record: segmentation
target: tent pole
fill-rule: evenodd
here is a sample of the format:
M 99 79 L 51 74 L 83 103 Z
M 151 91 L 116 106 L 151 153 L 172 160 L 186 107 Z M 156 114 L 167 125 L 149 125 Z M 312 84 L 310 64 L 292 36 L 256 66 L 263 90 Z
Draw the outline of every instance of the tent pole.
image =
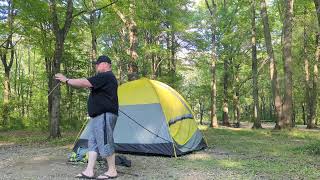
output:
M 73 144 L 73 148 L 74 147 L 76 142 L 81 134 L 86 124 L 87 124 L 88 118 L 87 119 L 83 124 L 80 131 L 79 132 Z
M 208 147 L 208 142 L 206 137 L 204 133 L 200 131 L 202 134 L 207 145 Z

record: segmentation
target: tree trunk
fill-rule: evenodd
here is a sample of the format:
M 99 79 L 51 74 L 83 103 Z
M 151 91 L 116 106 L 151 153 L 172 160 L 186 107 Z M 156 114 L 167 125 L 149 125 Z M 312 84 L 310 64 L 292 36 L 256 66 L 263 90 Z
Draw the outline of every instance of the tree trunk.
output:
M 215 35 L 216 31 L 216 9 L 217 7 L 214 0 L 211 0 L 211 7 L 210 5 L 208 1 L 209 0 L 205 0 L 206 4 L 211 16 L 211 41 L 212 45 L 211 50 L 211 70 L 212 76 L 211 95 L 211 121 L 210 126 L 216 128 L 214 127 L 218 127 L 218 124 L 216 112 L 216 100 L 217 96 L 216 79 L 216 63 L 217 59 L 216 54 L 216 39 Z
M 303 124 L 306 125 L 307 123 L 306 119 L 305 106 L 303 102 L 301 105 L 302 110 L 302 114 Z
M 269 115 L 270 119 L 274 122 L 276 122 L 275 115 L 274 114 L 275 110 L 273 109 L 275 109 L 274 102 L 274 98 L 272 97 L 270 97 L 269 106 Z
M 52 67 L 52 75 L 60 72 L 61 62 L 63 54 L 64 48 L 64 42 L 71 25 L 73 17 L 72 18 L 73 10 L 73 2 L 72 0 L 68 0 L 66 13 L 65 20 L 64 24 L 62 28 L 59 27 L 59 25 L 56 8 L 56 4 L 55 0 L 51 0 L 50 6 L 51 14 L 53 19 L 52 26 L 55 37 L 55 47 L 53 60 Z M 60 129 L 60 96 L 61 98 L 60 86 L 59 86 L 55 89 L 54 89 L 51 95 L 51 100 L 47 99 L 49 103 L 51 101 L 50 118 L 50 138 L 56 138 L 61 136 Z M 56 87 L 57 86 L 59 82 L 53 78 L 55 77 L 53 75 L 52 77 L 52 89 Z
M 265 94 L 263 93 L 261 97 L 261 104 L 262 104 L 260 113 L 261 113 L 260 119 L 262 120 L 266 120 L 267 119 L 266 114 L 267 111 L 266 106 Z
M 157 61 L 156 57 L 154 53 L 151 53 L 151 64 L 152 68 L 151 77 L 152 79 L 156 79 L 158 74 L 157 71 Z
M 3 63 L 5 72 L 4 75 L 4 80 L 3 85 L 4 83 L 3 103 L 3 107 L 2 116 L 3 120 L 2 124 L 5 128 L 8 125 L 9 121 L 9 115 L 10 109 L 9 107 L 11 94 L 10 79 L 10 73 L 14 58 L 14 50 L 12 46 L 11 47 L 11 55 L 9 64 L 7 64 L 7 58 L 6 54 L 2 55 L 1 59 Z M 11 43 L 12 45 L 12 42 Z
M 130 81 L 138 79 L 138 68 L 137 63 L 138 55 L 136 51 L 137 51 L 138 42 L 137 31 L 137 25 L 133 18 L 135 14 L 135 0 L 130 0 L 130 8 L 129 6 L 130 16 L 128 25 L 129 35 L 129 41 L 130 45 L 128 50 L 128 54 L 129 54 L 131 58 L 130 62 L 128 66 L 128 80 Z
M 282 115 L 282 102 L 280 94 L 280 88 L 277 71 L 276 62 L 273 50 L 271 36 L 269 24 L 269 20 L 268 16 L 266 3 L 265 0 L 261 0 L 261 14 L 263 22 L 264 30 L 265 43 L 266 45 L 268 56 L 270 64 L 270 70 L 271 88 L 273 99 L 273 103 L 275 107 L 276 125 L 276 129 L 278 128 Z
M 97 59 L 97 39 L 96 30 L 95 32 L 94 27 L 91 27 L 91 47 L 92 45 L 91 50 L 91 60 L 94 61 Z
M 167 61 L 167 69 L 170 70 L 171 68 L 171 66 L 170 53 L 171 55 L 170 51 L 169 46 L 170 48 L 170 33 L 168 30 L 166 33 L 166 39 L 165 37 L 166 41 L 166 45 L 167 49 L 166 54 L 167 57 L 165 58 L 169 59 Z
M 310 73 L 309 62 L 307 48 L 307 39 L 306 24 L 304 24 L 304 55 L 303 53 L 304 63 L 305 81 L 305 100 L 307 111 L 307 128 L 313 128 L 315 125 L 316 124 L 312 124 L 312 117 L 314 112 L 313 109 L 312 105 L 313 105 L 312 101 L 313 97 L 311 96 L 312 94 L 312 90 L 310 78 Z M 304 14 L 306 17 L 307 11 L 306 7 L 305 6 Z
M 9 120 L 9 113 L 10 109 L 9 107 L 10 91 L 10 72 L 6 70 L 5 69 L 4 84 L 4 92 L 3 101 L 3 105 L 2 109 L 3 107 L 2 116 L 3 120 L 2 124 L 5 128 L 8 124 Z
M 293 4 L 294 0 L 286 0 L 285 3 L 285 7 L 286 9 L 284 23 L 283 22 L 284 40 L 283 52 L 284 62 L 284 74 L 285 88 L 285 92 L 283 108 L 283 118 L 281 118 L 281 120 L 278 125 L 280 129 L 289 129 L 292 127 L 293 109 L 293 105 L 292 107 L 293 102 L 292 93 L 293 88 L 292 71 L 292 32 L 293 10 Z
M 61 95 L 60 86 L 59 86 L 54 90 L 53 91 L 51 95 L 52 97 L 51 113 L 50 117 L 51 115 L 50 132 L 50 137 L 54 138 L 59 137 L 61 136 L 60 129 L 60 101 Z M 63 51 L 63 44 L 62 39 L 56 39 L 56 44 L 54 56 L 53 70 L 53 75 L 60 72 L 62 55 Z M 51 87 L 55 88 L 58 84 L 60 82 L 54 79 L 53 78 L 52 83 L 53 83 Z
M 119 32 L 121 41 L 118 54 L 120 55 L 118 63 L 118 67 L 119 67 L 118 71 L 120 84 L 123 84 L 126 80 L 126 75 L 125 77 L 126 71 L 125 73 L 126 67 L 124 60 L 125 59 L 124 54 L 120 53 L 126 48 L 124 47 L 126 40 L 125 41 L 126 33 L 125 27 L 122 27 L 120 31 Z
M 235 116 L 236 124 L 235 122 L 235 127 L 238 128 L 240 127 L 240 103 L 239 105 L 240 86 L 239 82 L 240 78 L 239 75 L 239 71 L 240 65 L 236 65 L 235 70 L 235 81 L 234 96 L 233 100 L 234 102 Z
M 97 30 L 96 32 L 97 25 L 97 21 L 99 17 L 96 16 L 96 12 L 91 12 L 90 14 L 89 25 L 91 36 L 91 59 L 92 61 L 96 61 L 97 57 Z M 91 65 L 90 63 L 90 76 L 94 74 L 95 72 L 95 65 Z M 92 5 L 94 9 L 96 6 L 96 0 L 92 0 Z
M 217 96 L 216 79 L 216 59 L 214 58 L 213 57 L 211 62 L 212 78 L 211 95 L 211 127 L 217 128 L 218 127 L 218 123 L 216 111 Z M 215 54 L 216 53 L 211 53 L 214 54 Z M 214 56 L 216 55 L 212 55 Z
M 318 69 L 320 61 L 320 0 L 314 0 L 314 2 L 316 10 L 318 23 L 318 27 L 316 35 L 316 48 L 315 59 L 316 59 L 313 70 L 313 77 L 312 86 L 313 84 L 312 90 L 310 93 L 310 98 L 309 102 L 310 102 L 309 116 L 307 120 L 307 128 L 309 129 L 318 127 L 316 125 L 316 112 L 317 108 L 318 90 L 318 78 L 319 80 L 318 73 Z
M 128 80 L 130 81 L 138 79 L 138 71 L 137 60 L 138 56 L 136 51 L 138 42 L 137 39 L 137 27 L 134 21 L 131 22 L 129 26 L 129 34 L 130 44 L 129 53 L 131 57 L 131 60 L 128 67 Z
M 3 105 L 2 116 L 3 120 L 2 124 L 5 128 L 8 124 L 9 120 L 9 114 L 10 110 L 9 106 L 11 93 L 10 84 L 10 72 L 13 64 L 15 51 L 14 49 L 13 42 L 13 29 L 14 17 L 15 17 L 13 1 L 9 0 L 7 6 L 7 11 L 8 15 L 7 17 L 7 21 L 8 31 L 9 29 L 8 35 L 4 42 L 2 46 L 0 46 L 0 56 L 2 63 L 3 64 L 5 73 L 4 74 L 4 84 Z M 8 52 L 10 49 L 10 58 L 8 63 L 7 61 L 7 56 L 9 52 Z
M 25 113 L 25 97 L 26 93 L 27 85 L 24 84 L 26 83 L 21 83 L 20 88 L 21 86 L 21 91 L 20 89 L 21 95 L 20 94 L 21 100 L 22 105 L 23 103 L 21 110 L 21 116 L 24 117 Z M 25 77 L 25 72 L 24 68 L 26 68 L 22 66 L 21 75 L 21 77 Z
M 240 92 L 239 94 L 239 90 L 238 88 L 235 94 L 236 98 L 235 108 L 236 108 L 235 112 L 236 118 L 236 123 L 235 127 L 238 128 L 240 128 L 240 111 L 241 113 L 239 99 Z
M 130 61 L 128 65 L 128 80 L 130 81 L 138 79 L 138 69 L 137 62 L 138 56 L 137 52 L 138 42 L 137 29 L 137 25 L 133 18 L 134 18 L 135 14 L 135 8 L 136 10 L 135 4 L 135 0 L 130 0 L 130 5 L 129 7 L 130 15 L 128 19 L 124 14 L 119 11 L 115 5 L 113 5 L 113 7 L 116 12 L 125 25 L 129 32 L 129 48 L 127 49 L 127 53 L 130 57 Z
M 176 46 L 175 33 L 172 26 L 171 27 L 171 46 L 170 50 L 171 54 L 170 60 L 171 58 L 171 65 L 170 70 L 172 73 L 172 75 L 174 75 L 176 71 L 176 59 L 175 61 L 176 57 L 175 59 L 176 53 Z
M 52 80 L 53 80 L 52 75 L 53 77 L 52 68 L 52 60 L 48 57 L 43 58 L 45 59 L 46 70 L 48 87 L 48 93 L 47 91 L 48 95 L 49 95 L 49 94 L 53 88 L 52 85 L 53 85 Z M 49 129 L 51 129 L 50 125 L 51 121 L 51 116 L 52 100 L 52 96 L 50 95 L 47 100 L 48 104 L 48 119 Z
M 296 126 L 296 109 L 294 103 L 292 105 L 293 109 L 292 116 L 292 121 L 291 126 L 292 128 Z
M 19 67 L 18 61 L 18 57 L 16 54 L 15 59 L 15 63 L 14 78 L 14 85 L 13 89 L 14 87 L 14 92 L 17 93 L 17 82 L 20 77 L 18 77 L 18 65 Z
M 199 100 L 199 106 L 200 120 L 200 124 L 203 125 L 203 119 L 204 109 L 204 105 L 201 98 Z
M 228 60 L 224 60 L 224 68 L 223 87 L 224 89 L 223 94 L 224 92 L 223 99 L 223 121 L 222 125 L 230 127 L 229 117 L 228 100 L 228 90 L 229 76 L 228 67 L 229 69 Z
M 254 121 L 253 128 L 257 129 L 262 128 L 260 119 L 259 108 L 259 104 L 258 85 L 258 78 L 257 61 L 257 57 L 256 38 L 256 24 L 255 20 L 256 16 L 255 9 L 256 4 L 255 0 L 252 0 L 252 36 L 251 40 L 252 50 L 252 70 L 253 88 L 253 109 L 254 115 L 253 113 Z

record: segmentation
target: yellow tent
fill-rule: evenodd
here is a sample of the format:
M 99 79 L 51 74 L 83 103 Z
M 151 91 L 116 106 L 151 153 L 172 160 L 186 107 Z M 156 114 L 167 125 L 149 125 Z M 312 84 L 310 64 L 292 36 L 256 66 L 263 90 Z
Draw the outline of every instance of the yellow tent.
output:
M 184 154 L 207 147 L 202 134 L 197 127 L 192 110 L 184 98 L 172 88 L 165 84 L 158 81 L 143 78 L 138 80 L 132 81 L 119 86 L 118 92 L 120 109 L 118 120 L 114 131 L 114 135 L 116 146 L 116 150 L 121 152 L 138 153 L 146 154 L 144 153 L 167 155 L 171 156 Z

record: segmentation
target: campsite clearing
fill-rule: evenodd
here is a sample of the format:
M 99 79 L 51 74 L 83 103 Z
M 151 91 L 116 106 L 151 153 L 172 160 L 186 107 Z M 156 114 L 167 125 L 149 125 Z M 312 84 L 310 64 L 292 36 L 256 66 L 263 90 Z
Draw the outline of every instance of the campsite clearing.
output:
M 284 132 L 272 131 L 271 129 L 259 130 L 259 131 L 247 129 L 220 128 L 203 130 L 208 140 L 209 145 L 208 149 L 176 158 L 171 158 L 155 156 L 144 156 L 126 155 L 132 162 L 132 167 L 128 168 L 119 166 L 119 179 L 219 179 L 320 179 L 320 159 L 319 155 L 320 143 L 320 135 L 318 130 L 309 131 L 301 129 Z M 0 170 L 1 174 L 0 179 L 74 179 L 74 176 L 86 166 L 84 164 L 74 165 L 66 163 L 68 153 L 70 153 L 70 148 L 75 137 L 75 133 L 64 134 L 62 140 L 46 141 L 46 134 L 38 132 L 12 131 L 10 132 L 0 132 Z M 103 165 L 99 165 L 97 169 L 98 174 L 103 172 Z

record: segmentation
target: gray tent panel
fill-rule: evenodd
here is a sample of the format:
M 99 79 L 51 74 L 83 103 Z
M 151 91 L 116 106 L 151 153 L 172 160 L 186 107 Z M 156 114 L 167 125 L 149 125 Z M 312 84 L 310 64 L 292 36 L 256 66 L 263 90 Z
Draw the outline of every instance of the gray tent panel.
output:
M 89 139 L 88 128 L 87 124 L 88 126 L 88 123 L 85 125 L 85 128 L 82 132 L 79 138 L 80 139 Z M 88 120 L 89 123 L 90 120 Z
M 119 115 L 114 132 L 114 139 L 116 144 L 151 144 L 172 143 L 172 140 L 170 136 L 168 126 L 166 123 L 165 117 L 162 110 L 161 105 L 157 103 L 158 104 L 144 104 L 134 105 L 120 106 L 120 110 Z
M 178 149 L 181 153 L 181 154 L 185 154 L 184 153 L 196 150 L 202 149 L 203 147 L 202 147 L 203 141 L 203 137 L 202 133 L 198 130 L 197 130 L 186 144 L 182 145 L 177 145 L 176 143 L 176 145 Z M 205 144 L 204 148 L 205 146 L 206 148 L 206 144 L 205 143 L 204 146 Z

